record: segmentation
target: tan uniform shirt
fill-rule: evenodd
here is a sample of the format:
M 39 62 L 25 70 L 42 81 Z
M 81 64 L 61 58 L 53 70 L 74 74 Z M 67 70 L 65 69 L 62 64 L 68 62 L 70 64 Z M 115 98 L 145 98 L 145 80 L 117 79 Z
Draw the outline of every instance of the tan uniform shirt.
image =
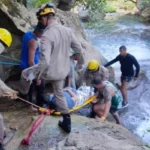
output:
M 77 39 L 76 38 L 73 32 L 68 28 L 57 23 L 58 22 L 54 22 L 48 26 L 45 30 L 43 35 L 41 39 L 41 46 L 40 59 L 39 64 L 29 68 L 24 71 L 23 72 L 22 76 L 24 77 L 22 78 L 28 79 L 30 72 L 34 75 L 32 76 L 37 76 L 45 80 L 64 80 L 65 78 L 68 74 L 70 70 L 70 48 L 71 48 L 77 53 L 81 54 L 82 50 L 81 45 Z
M 91 85 L 93 80 L 95 79 L 99 79 L 103 81 L 108 81 L 109 77 L 109 73 L 108 69 L 102 66 L 101 67 L 99 70 L 99 71 L 92 73 L 87 70 L 85 71 L 84 75 L 83 79 L 84 78 L 83 80 L 85 81 L 86 85 L 90 86 Z

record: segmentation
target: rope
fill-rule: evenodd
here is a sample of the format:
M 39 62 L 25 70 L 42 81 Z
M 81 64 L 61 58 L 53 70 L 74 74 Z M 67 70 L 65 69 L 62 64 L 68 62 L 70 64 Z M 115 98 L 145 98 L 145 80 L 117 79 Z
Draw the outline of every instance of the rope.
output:
M 39 109 L 42 107 L 39 107 L 39 106 L 28 101 L 24 99 L 17 96 L 18 99 L 33 106 Z
M 16 63 L 6 62 L 0 62 L 0 65 L 9 65 L 20 66 L 20 63 Z
M 19 60 L 5 55 L 0 55 L 0 57 L 1 57 L 12 60 L 19 62 L 21 61 Z
M 39 112 L 49 114 L 52 112 L 50 110 L 39 106 L 28 101 L 24 99 L 17 96 L 18 99 L 24 102 L 37 108 L 38 108 Z

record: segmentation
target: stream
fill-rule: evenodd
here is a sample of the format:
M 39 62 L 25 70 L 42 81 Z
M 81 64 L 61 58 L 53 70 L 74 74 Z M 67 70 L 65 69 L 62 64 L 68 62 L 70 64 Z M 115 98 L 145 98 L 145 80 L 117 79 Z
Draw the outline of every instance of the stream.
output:
M 105 21 L 100 29 L 87 29 L 85 30 L 88 36 L 88 38 L 92 43 L 102 54 L 105 58 L 109 61 L 116 57 L 119 53 L 119 47 L 123 45 L 127 47 L 129 53 L 135 56 L 140 64 L 141 70 L 145 74 L 148 79 L 144 81 L 141 77 L 140 85 L 136 88 L 128 91 L 128 95 L 129 107 L 125 111 L 121 113 L 121 121 L 123 125 L 139 137 L 146 143 L 150 144 L 150 103 L 149 98 L 150 100 L 150 86 L 149 82 L 150 76 L 150 70 L 149 66 L 150 62 L 150 26 L 141 21 L 138 17 L 134 16 L 124 15 L 120 16 L 108 14 Z M 115 72 L 116 82 L 120 82 L 120 65 L 121 64 L 117 63 L 113 65 Z

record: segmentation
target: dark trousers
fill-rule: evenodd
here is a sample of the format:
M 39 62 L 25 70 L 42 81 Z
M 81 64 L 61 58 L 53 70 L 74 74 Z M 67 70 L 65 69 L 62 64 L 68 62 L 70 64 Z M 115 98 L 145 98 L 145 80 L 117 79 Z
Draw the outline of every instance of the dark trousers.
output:
M 34 80 L 30 87 L 28 94 L 24 95 L 20 94 L 19 96 L 26 100 L 31 101 L 29 102 L 34 102 L 33 99 L 34 94 L 36 97 L 36 104 L 39 106 L 44 106 L 42 105 L 46 103 L 44 94 L 46 93 L 44 93 L 45 89 L 45 85 L 43 81 L 42 81 L 41 85 L 37 86 L 36 84 L 36 80 L 35 82 Z M 17 66 L 18 67 L 14 67 L 10 74 L 11 74 L 9 78 L 6 81 L 6 83 L 9 83 L 9 81 L 19 81 L 21 76 L 22 71 L 24 70 L 22 69 L 21 68 Z
M 44 82 L 40 83 L 42 84 L 38 86 L 36 84 L 36 80 L 35 82 L 34 80 L 30 87 L 28 94 L 24 95 L 23 97 L 30 102 L 33 102 L 33 97 L 35 94 L 36 98 L 36 103 L 37 105 L 42 107 L 45 103 L 45 99 L 44 95 L 45 87 Z

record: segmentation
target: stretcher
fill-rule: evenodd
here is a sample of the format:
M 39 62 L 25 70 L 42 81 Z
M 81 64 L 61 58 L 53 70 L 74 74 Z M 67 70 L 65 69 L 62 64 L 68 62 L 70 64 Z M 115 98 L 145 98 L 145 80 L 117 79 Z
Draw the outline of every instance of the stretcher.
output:
M 74 113 L 73 112 L 78 110 L 89 104 L 96 99 L 97 96 L 95 95 L 91 97 L 84 101 L 83 104 L 76 106 L 69 110 L 70 113 Z M 51 114 L 54 115 L 61 115 L 61 112 L 55 111 L 56 110 L 51 110 Z

